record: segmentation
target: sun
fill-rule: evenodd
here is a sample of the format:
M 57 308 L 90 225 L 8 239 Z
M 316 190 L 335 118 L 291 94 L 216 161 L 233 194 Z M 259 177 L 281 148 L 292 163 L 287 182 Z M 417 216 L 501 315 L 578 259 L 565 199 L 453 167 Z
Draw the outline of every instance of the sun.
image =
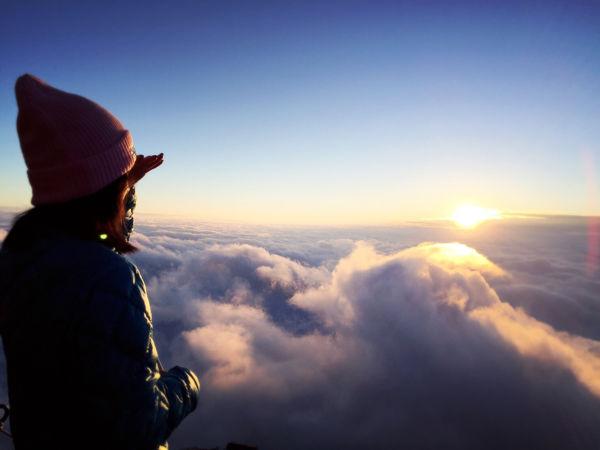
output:
M 490 220 L 498 219 L 501 217 L 499 212 L 494 209 L 483 208 L 475 205 L 466 204 L 458 207 L 453 213 L 452 218 L 456 225 L 461 228 L 470 229 L 474 228 L 483 222 Z

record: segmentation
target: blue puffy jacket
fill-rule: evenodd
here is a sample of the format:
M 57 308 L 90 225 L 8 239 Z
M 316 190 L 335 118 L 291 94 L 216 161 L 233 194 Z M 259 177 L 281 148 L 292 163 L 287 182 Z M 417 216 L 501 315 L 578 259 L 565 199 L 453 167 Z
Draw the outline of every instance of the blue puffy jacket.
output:
M 199 387 L 199 379 L 189 370 L 177 366 L 165 372 L 161 368 L 153 338 L 152 316 L 143 279 L 133 263 L 100 243 L 58 236 L 37 241 L 27 251 L 0 251 L 0 326 L 7 363 L 9 396 L 11 408 L 11 425 L 16 449 L 164 449 L 169 435 L 196 406 Z

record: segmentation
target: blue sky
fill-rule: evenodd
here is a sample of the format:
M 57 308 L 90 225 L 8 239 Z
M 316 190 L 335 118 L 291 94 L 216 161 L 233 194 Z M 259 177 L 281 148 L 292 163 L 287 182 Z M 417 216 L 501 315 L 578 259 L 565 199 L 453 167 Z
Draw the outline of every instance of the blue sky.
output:
M 16 108 L 12 87 L 17 76 L 27 71 L 62 89 L 87 96 L 111 110 L 132 131 L 139 153 L 165 153 L 165 165 L 140 183 L 140 211 L 184 215 L 211 220 L 306 223 L 388 223 L 408 219 L 448 216 L 459 203 L 470 202 L 505 211 L 536 213 L 600 214 L 598 190 L 600 155 L 600 2 L 216 2 L 91 2 L 9 2 L 0 5 L 0 206 L 25 207 L 30 195 L 15 129 Z

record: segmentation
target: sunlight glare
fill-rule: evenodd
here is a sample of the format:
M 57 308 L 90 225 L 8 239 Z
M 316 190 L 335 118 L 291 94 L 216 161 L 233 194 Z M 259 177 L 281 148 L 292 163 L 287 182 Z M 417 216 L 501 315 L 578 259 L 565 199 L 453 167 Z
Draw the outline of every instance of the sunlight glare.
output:
M 456 225 L 461 228 L 472 229 L 483 222 L 500 218 L 500 214 L 497 210 L 484 208 L 478 206 L 465 204 L 458 207 L 454 212 L 452 218 Z

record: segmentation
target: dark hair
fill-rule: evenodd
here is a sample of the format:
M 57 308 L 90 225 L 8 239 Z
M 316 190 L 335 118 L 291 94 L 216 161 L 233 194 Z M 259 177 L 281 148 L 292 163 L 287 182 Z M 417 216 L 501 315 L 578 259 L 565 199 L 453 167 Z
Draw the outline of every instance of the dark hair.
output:
M 18 215 L 3 243 L 2 247 L 8 249 L 21 249 L 28 248 L 38 239 L 59 235 L 65 235 L 87 240 L 98 241 L 121 253 L 133 252 L 137 249 L 127 241 L 123 227 L 125 212 L 124 200 L 129 187 L 127 174 L 122 176 L 104 188 L 90 195 L 61 203 L 36 206 Z

